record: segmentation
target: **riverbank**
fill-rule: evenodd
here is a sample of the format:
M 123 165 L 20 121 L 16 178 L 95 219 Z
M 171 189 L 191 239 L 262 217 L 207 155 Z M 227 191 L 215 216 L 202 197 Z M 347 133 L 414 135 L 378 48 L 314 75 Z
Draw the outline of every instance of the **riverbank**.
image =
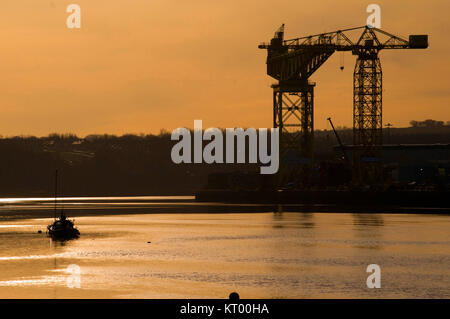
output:
M 287 203 L 283 204 L 261 203 L 245 203 L 196 201 L 194 196 L 141 196 L 137 197 L 67 197 L 59 198 L 57 202 L 57 215 L 62 210 L 71 218 L 77 217 L 140 214 L 214 214 L 237 213 L 278 213 L 282 212 L 291 213 L 299 212 L 310 213 L 350 213 L 387 214 L 391 213 L 424 214 L 430 215 L 443 214 L 450 214 L 450 209 L 446 207 L 430 207 L 390 205 L 381 206 L 377 205 L 312 204 L 314 203 L 298 204 Z M 0 220 L 8 220 L 38 218 L 52 218 L 54 214 L 54 198 L 0 198 Z
M 244 203 L 252 203 L 280 205 L 284 206 L 288 205 L 292 205 L 296 206 L 303 211 L 308 210 L 346 212 L 356 210 L 356 211 L 385 213 L 394 212 L 399 213 L 403 212 L 414 213 L 421 213 L 425 211 L 431 211 L 440 212 L 446 214 L 450 213 L 450 192 L 446 191 L 353 191 L 347 190 L 343 191 L 335 190 L 285 190 L 281 191 L 263 190 L 202 190 L 196 193 L 196 201 L 201 202 Z

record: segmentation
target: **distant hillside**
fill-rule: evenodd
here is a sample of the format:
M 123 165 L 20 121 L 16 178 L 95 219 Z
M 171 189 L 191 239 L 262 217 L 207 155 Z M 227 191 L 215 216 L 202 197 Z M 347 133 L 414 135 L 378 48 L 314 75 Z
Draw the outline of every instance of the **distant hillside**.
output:
M 210 173 L 238 170 L 257 170 L 260 165 L 228 164 L 173 164 L 170 157 L 171 149 L 175 142 L 170 140 L 170 134 L 157 135 L 125 135 L 120 137 L 109 135 L 91 135 L 81 139 L 74 135 L 63 135 L 53 134 L 47 137 L 13 137 L 0 139 L 0 196 L 53 196 L 53 179 L 55 167 L 60 170 L 62 180 L 60 192 L 64 196 L 75 195 L 85 196 L 108 195 L 146 195 L 191 194 L 204 186 Z M 384 140 L 388 143 L 410 144 L 425 143 L 450 143 L 450 126 L 443 125 L 439 127 L 425 127 L 393 128 L 384 130 Z M 332 149 L 337 143 L 334 133 L 328 129 L 315 132 L 316 162 L 334 158 L 335 154 Z M 345 144 L 352 144 L 352 129 L 342 129 L 337 132 Z

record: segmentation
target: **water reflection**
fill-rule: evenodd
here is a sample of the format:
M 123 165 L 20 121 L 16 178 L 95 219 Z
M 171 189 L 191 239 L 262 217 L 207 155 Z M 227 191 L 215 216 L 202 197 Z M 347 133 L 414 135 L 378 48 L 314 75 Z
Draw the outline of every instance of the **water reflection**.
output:
M 273 214 L 273 228 L 283 228 L 283 206 L 279 204 L 278 204 Z
M 299 215 L 300 222 L 300 226 L 303 228 L 315 228 L 315 224 L 313 220 L 314 213 L 303 213 Z
M 358 248 L 377 249 L 382 249 L 382 238 L 384 222 L 383 218 L 381 214 L 365 213 L 356 213 L 352 214 L 353 222 L 353 228 L 356 238 L 363 239 L 353 246 Z
M 294 215 L 299 217 L 295 219 L 295 224 L 300 228 L 314 228 L 315 224 L 313 220 L 314 214 L 309 212 L 304 212 L 300 213 L 297 213 Z M 291 219 L 287 220 L 284 217 L 284 210 L 285 212 L 283 205 L 280 204 L 279 203 L 273 213 L 273 228 L 283 228 L 285 223 L 289 221 L 289 222 L 293 222 L 292 221 Z
M 51 247 L 55 248 L 60 247 L 65 247 L 67 244 L 69 240 L 65 239 L 55 239 L 49 238 L 50 243 Z
M 78 241 L 56 242 L 36 231 L 48 224 L 49 219 L 38 219 L 0 221 L 0 246 L 0 298 L 16 297 L 35 298 L 71 298 L 75 296 L 87 298 L 131 297 L 144 298 L 226 298 L 231 290 L 249 298 L 358 298 L 373 297 L 373 292 L 365 289 L 365 267 L 372 263 L 383 265 L 388 283 L 377 295 L 385 298 L 426 297 L 445 297 L 448 292 L 449 283 L 445 280 L 449 265 L 448 216 L 384 214 L 301 213 L 292 205 L 266 206 L 267 210 L 255 212 L 259 207 L 226 206 L 242 212 L 203 214 L 181 214 L 176 210 L 169 214 L 137 214 L 79 217 L 78 222 L 84 234 Z M 82 285 L 80 289 L 67 288 L 68 265 L 77 264 L 82 270 Z
M 372 226 L 383 226 L 384 222 L 383 218 L 381 214 L 367 213 L 359 213 L 355 214 L 352 214 L 353 218 L 353 225 Z

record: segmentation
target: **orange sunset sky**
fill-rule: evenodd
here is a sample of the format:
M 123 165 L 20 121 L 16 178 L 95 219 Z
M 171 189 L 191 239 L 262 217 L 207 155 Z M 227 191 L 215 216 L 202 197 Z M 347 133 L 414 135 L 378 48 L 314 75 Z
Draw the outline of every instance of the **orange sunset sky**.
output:
M 159 133 L 160 129 L 172 130 L 177 127 L 192 127 L 194 119 L 203 119 L 203 127 L 270 127 L 272 123 L 272 92 L 269 85 L 275 81 L 267 76 L 265 67 L 266 51 L 256 48 L 260 42 L 269 41 L 275 31 L 282 23 L 286 23 L 286 38 L 290 38 L 362 25 L 366 23 L 368 4 L 375 3 L 381 5 L 381 29 L 406 38 L 411 34 L 429 34 L 430 47 L 426 50 L 410 50 L 382 51 L 380 55 L 383 69 L 383 121 L 398 127 L 407 126 L 410 120 L 432 119 L 450 121 L 450 66 L 449 57 L 450 49 L 449 24 L 450 0 L 370 1 L 343 0 L 339 1 L 261 0 L 69 0 L 2 0 L 0 8 L 0 108 L 0 132 L 1 136 L 22 135 L 46 135 L 53 132 L 77 134 L 81 136 L 94 133 Z M 355 57 L 346 52 L 344 59 L 344 71 L 339 70 L 341 53 L 335 53 L 310 79 L 317 83 L 315 94 L 315 129 L 329 128 L 326 118 L 331 116 L 336 126 L 352 126 L 352 80 Z M 81 5 L 82 25 L 80 30 L 66 28 L 66 7 L 72 3 Z

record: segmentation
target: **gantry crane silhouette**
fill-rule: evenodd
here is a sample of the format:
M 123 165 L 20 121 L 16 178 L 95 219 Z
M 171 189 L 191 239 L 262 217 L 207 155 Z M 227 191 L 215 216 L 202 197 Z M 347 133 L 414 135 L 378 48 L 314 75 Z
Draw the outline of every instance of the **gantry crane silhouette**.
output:
M 336 51 L 350 51 L 357 56 L 353 79 L 353 149 L 352 153 L 353 181 L 356 185 L 380 183 L 382 178 L 382 73 L 379 52 L 386 49 L 424 49 L 428 47 L 428 35 L 410 35 L 408 40 L 370 26 L 364 26 L 292 39 L 284 41 L 284 23 L 276 32 L 270 43 L 259 44 L 259 49 L 267 49 L 267 74 L 279 82 L 273 85 L 273 126 L 280 129 L 280 167 L 278 175 L 278 186 L 291 184 L 295 187 L 308 187 L 311 183 L 311 174 L 314 161 L 314 147 L 313 143 L 314 127 L 314 91 L 315 83 L 309 81 L 310 76 Z M 352 41 L 350 34 L 358 30 L 363 30 L 356 41 Z

